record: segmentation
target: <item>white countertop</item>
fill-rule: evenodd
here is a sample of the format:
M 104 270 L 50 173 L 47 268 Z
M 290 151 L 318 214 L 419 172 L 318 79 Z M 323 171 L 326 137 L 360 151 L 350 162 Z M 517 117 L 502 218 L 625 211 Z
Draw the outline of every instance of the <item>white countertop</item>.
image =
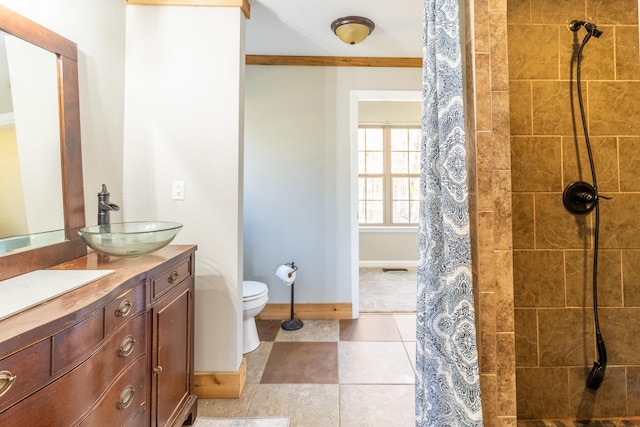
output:
M 112 273 L 115 270 L 38 270 L 9 279 L 0 282 L 0 320 L 4 319 L 24 310 L 45 302 Z

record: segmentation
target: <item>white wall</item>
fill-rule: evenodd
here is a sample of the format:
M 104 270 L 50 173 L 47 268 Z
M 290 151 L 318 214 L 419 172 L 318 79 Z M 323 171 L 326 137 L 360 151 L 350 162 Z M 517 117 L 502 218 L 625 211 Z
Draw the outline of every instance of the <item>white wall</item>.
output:
M 350 118 L 351 90 L 421 90 L 421 69 L 344 67 L 248 66 L 246 72 L 245 143 L 244 278 L 264 281 L 269 287 L 270 303 L 290 302 L 290 290 L 275 278 L 274 273 L 278 265 L 293 260 L 299 265 L 296 287 L 296 302 L 330 303 L 337 302 L 352 302 L 352 260 L 351 225 L 356 213 L 352 205 Z
M 0 0 L 1 4 L 77 43 L 79 54 L 78 66 L 79 70 L 80 111 L 87 224 L 97 224 L 97 194 L 100 190 L 99 185 L 104 182 L 108 185 L 114 200 L 119 202 L 122 185 L 122 154 L 124 75 L 125 4 L 117 0 Z M 119 219 L 116 213 L 111 220 Z
M 173 243 L 197 244 L 196 265 L 196 318 L 195 367 L 197 372 L 234 372 L 239 368 L 242 357 L 242 205 L 244 33 L 245 18 L 239 8 L 146 6 L 127 6 L 127 15 L 124 184 L 123 211 L 126 220 L 161 220 L 182 222 L 184 227 Z M 170 198 L 173 180 L 184 181 L 185 201 L 175 201 Z

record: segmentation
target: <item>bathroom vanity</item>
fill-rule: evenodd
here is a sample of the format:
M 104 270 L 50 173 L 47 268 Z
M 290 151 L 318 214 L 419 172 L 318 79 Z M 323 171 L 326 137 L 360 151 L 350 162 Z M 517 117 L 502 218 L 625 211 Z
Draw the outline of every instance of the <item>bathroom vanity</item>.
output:
M 0 5 L 0 36 L 18 39 L 28 44 L 22 48 L 39 50 L 52 61 L 51 75 L 58 94 L 53 93 L 54 116 L 44 121 L 58 123 L 60 128 L 44 132 L 52 135 L 48 149 L 60 154 L 47 169 L 58 170 L 60 177 L 48 177 L 40 169 L 26 179 L 44 178 L 43 188 L 55 197 L 42 206 L 60 206 L 64 215 L 52 230 L 38 230 L 57 236 L 44 244 L 36 243 L 35 227 L 43 211 L 35 204 L 26 205 L 25 221 L 31 233 L 20 238 L 29 243 L 4 248 L 0 257 L 0 408 L 0 426 L 177 426 L 195 421 L 197 406 L 194 392 L 193 371 L 195 245 L 169 246 L 149 254 L 136 257 L 112 257 L 89 253 L 77 233 L 85 224 L 77 54 L 77 44 Z M 35 146 L 21 154 L 31 159 L 46 144 L 37 138 Z M 19 233 L 13 229 L 0 238 L 6 242 Z M 88 280 L 76 284 L 78 276 L 97 273 Z M 25 190 L 25 195 L 38 201 L 37 192 Z M 32 122 L 26 126 L 40 129 L 40 123 Z M 16 137 L 15 144 L 23 144 L 24 140 Z M 5 226 L 12 221 L 0 218 Z M 12 86 L 12 97 L 18 95 Z
M 51 267 L 52 270 L 113 270 L 105 276 L 44 302 L 0 320 L 0 426 L 44 425 L 53 426 L 85 425 L 90 426 L 177 426 L 195 421 L 197 409 L 193 383 L 193 351 L 195 246 L 168 246 L 154 253 L 134 258 L 107 257 L 94 253 Z

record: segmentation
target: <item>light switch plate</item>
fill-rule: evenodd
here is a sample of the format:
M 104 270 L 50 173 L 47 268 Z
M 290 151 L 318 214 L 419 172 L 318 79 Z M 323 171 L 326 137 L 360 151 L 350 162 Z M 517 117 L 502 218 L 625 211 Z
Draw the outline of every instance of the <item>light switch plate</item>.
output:
M 184 186 L 184 181 L 173 181 L 172 192 L 172 199 L 175 200 L 183 200 L 185 199 Z

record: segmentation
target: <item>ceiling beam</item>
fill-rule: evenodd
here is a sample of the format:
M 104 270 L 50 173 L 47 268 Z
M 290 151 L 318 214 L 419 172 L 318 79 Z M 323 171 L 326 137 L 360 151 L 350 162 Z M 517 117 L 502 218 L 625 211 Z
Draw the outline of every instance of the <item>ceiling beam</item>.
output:
M 250 19 L 250 5 L 248 0 L 124 0 L 125 3 L 129 5 L 142 5 L 165 6 L 197 6 L 220 7 L 240 7 L 244 14 L 246 19 Z
M 392 57 L 359 57 L 337 56 L 289 56 L 267 55 L 246 55 L 245 61 L 247 65 L 279 65 L 302 66 L 341 66 L 364 67 L 390 67 L 413 68 L 422 68 L 422 58 Z

